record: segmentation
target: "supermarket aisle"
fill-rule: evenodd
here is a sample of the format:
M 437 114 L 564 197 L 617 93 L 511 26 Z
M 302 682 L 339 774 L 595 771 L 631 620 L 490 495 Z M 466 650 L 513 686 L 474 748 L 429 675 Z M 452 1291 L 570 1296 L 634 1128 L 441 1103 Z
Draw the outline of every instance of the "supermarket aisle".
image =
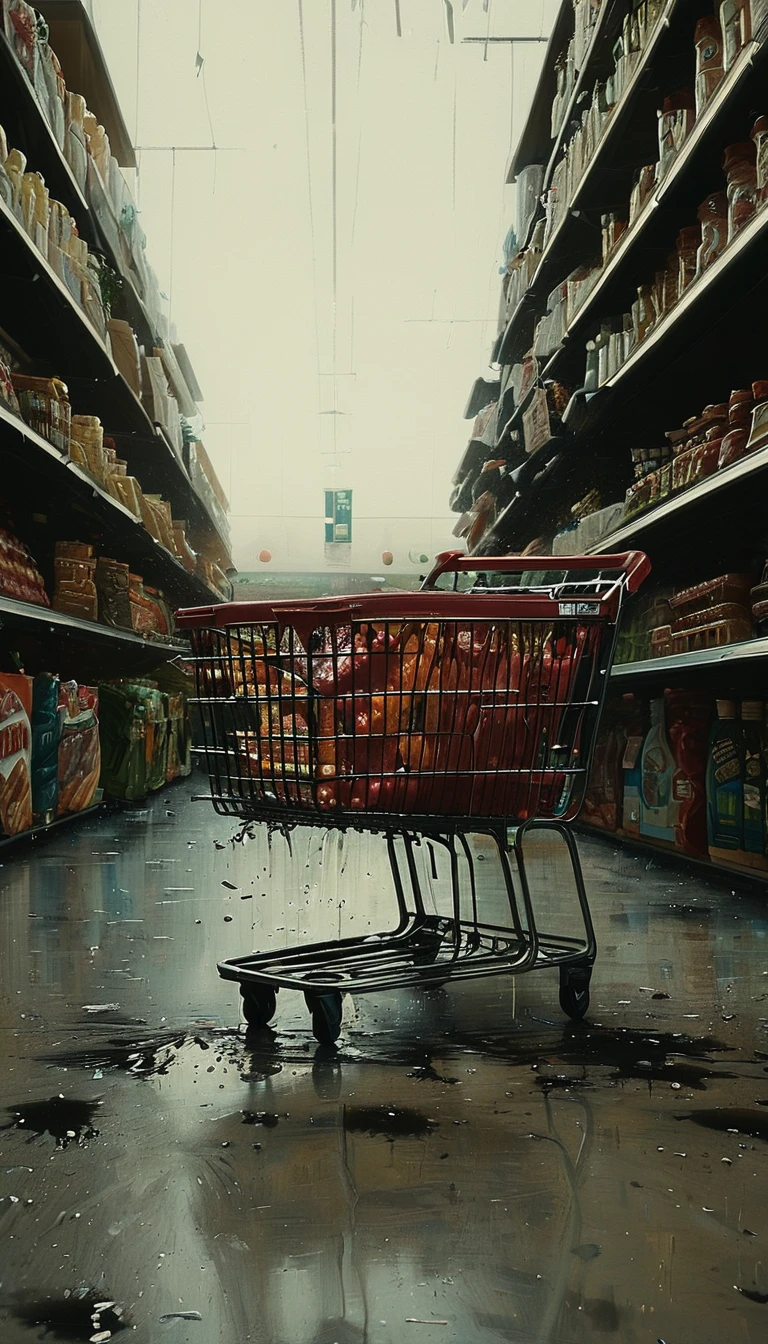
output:
M 229 829 L 183 787 L 160 797 L 147 809 L 92 820 L 10 860 L 0 869 L 0 1044 L 4 1111 L 0 1136 L 0 1336 L 7 1343 L 126 1335 L 140 1344 L 260 1340 L 280 1344 L 518 1341 L 522 1344 L 580 1344 L 584 1341 L 750 1344 L 764 1338 L 768 1281 L 763 1264 L 768 1106 L 768 986 L 764 902 L 627 855 L 600 841 L 583 842 L 601 947 L 588 1027 L 569 1028 L 558 1011 L 554 976 L 507 982 L 365 1000 L 349 1007 L 339 1054 L 317 1048 L 297 996 L 281 994 L 275 1033 L 248 1043 L 237 1029 L 237 994 L 216 976 L 215 959 L 276 939 L 357 927 L 384 903 L 386 884 L 377 841 L 294 836 L 292 856 L 280 837 L 229 848 Z M 542 874 L 542 891 L 558 890 L 552 874 Z

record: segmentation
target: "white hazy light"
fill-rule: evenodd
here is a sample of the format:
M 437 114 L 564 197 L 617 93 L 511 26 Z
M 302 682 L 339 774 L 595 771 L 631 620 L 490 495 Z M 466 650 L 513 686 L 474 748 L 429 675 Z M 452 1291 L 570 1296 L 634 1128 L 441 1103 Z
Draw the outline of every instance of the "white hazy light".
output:
M 351 569 L 365 573 L 384 551 L 432 555 L 452 547 L 451 480 L 471 428 L 461 417 L 469 388 L 487 361 L 497 331 L 502 243 L 512 218 L 513 190 L 503 185 L 510 144 L 521 133 L 545 44 L 461 43 L 462 35 L 546 35 L 559 0 L 453 6 L 456 41 L 451 45 L 441 3 L 403 5 L 400 37 L 391 4 L 323 4 L 254 0 L 167 0 L 155 5 L 134 0 L 91 0 L 93 15 L 140 163 L 135 191 L 149 256 L 204 393 L 205 442 L 230 501 L 235 562 L 242 571 L 257 570 L 259 551 L 270 551 L 274 571 L 325 571 L 324 489 L 352 490 Z M 331 16 L 336 13 L 336 131 L 331 128 Z

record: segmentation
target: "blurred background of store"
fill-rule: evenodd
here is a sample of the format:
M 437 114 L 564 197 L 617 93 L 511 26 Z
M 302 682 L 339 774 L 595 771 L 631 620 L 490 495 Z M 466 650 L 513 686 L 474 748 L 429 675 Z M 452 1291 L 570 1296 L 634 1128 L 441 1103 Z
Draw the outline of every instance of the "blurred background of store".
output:
M 205 443 L 230 502 L 234 559 L 239 571 L 381 571 L 382 554 L 392 552 L 394 572 L 417 576 L 428 557 L 452 542 L 445 482 L 467 436 L 462 416 L 468 384 L 488 358 L 498 319 L 498 273 L 513 203 L 502 170 L 524 121 L 545 51 L 543 40 L 508 42 L 502 38 L 546 39 L 557 5 L 551 0 L 533 0 L 524 6 L 498 0 L 304 3 L 196 0 L 92 0 L 90 7 L 129 130 L 137 146 L 134 188 L 149 254 L 204 391 Z M 325 549 L 324 490 L 353 490 L 352 543 Z

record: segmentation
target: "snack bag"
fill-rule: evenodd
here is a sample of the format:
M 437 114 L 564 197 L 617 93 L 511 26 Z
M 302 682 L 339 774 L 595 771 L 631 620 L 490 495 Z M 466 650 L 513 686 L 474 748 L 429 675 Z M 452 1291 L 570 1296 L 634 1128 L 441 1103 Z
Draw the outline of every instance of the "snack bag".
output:
M 58 756 L 58 780 L 59 790 L 57 815 L 81 811 L 91 804 L 98 785 L 101 765 L 98 718 L 98 689 L 71 682 L 61 682 L 59 693 L 60 736 Z
M 59 711 L 59 679 L 50 674 L 42 673 L 34 678 L 31 721 L 32 733 L 31 766 L 32 806 L 35 823 L 48 824 L 55 818 L 58 795 L 58 756 L 61 722 Z
M 18 834 L 32 827 L 31 760 L 31 742 L 32 682 L 30 678 L 21 674 L 0 673 L 0 833 L 7 836 Z

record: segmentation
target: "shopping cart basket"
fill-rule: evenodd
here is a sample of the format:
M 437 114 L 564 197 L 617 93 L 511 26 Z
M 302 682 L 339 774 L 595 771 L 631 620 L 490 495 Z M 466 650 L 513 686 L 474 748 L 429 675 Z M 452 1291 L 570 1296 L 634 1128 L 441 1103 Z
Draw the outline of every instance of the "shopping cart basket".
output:
M 253 954 L 220 963 L 220 975 L 239 982 L 246 1020 L 265 1027 L 275 1013 L 275 992 L 280 986 L 304 991 L 318 1040 L 332 1042 L 340 1032 L 342 991 L 361 993 L 546 967 L 559 968 L 561 1007 L 575 1019 L 586 1013 L 596 943 L 575 840 L 569 827 L 581 806 L 611 663 L 623 597 L 637 588 L 650 568 L 645 555 L 475 558 L 442 554 L 420 591 L 310 600 L 226 604 L 179 612 L 178 625 L 191 631 L 204 756 L 214 806 L 220 814 L 290 828 L 302 824 L 373 830 L 385 835 L 399 913 L 397 927 L 377 934 Z M 572 867 L 584 935 L 576 938 L 539 933 L 525 865 L 525 836 L 544 826 L 563 836 Z M 495 842 L 510 916 L 502 925 L 484 918 L 467 833 L 485 833 Z M 448 848 L 453 908 L 450 918 L 426 912 L 413 847 L 426 836 Z M 460 872 L 469 873 L 470 909 L 462 899 Z

